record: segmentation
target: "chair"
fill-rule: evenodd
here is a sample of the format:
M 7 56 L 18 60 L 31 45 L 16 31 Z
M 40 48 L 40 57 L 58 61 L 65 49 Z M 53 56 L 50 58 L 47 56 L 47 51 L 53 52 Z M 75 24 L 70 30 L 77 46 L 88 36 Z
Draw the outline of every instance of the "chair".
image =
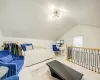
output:
M 59 47 L 58 49 L 56 45 L 52 45 L 53 50 L 55 53 L 59 53 L 60 49 L 59 51 Z
M 12 76 L 8 78 L 4 79 L 5 80 L 19 80 L 19 76 L 15 75 L 13 76 Z

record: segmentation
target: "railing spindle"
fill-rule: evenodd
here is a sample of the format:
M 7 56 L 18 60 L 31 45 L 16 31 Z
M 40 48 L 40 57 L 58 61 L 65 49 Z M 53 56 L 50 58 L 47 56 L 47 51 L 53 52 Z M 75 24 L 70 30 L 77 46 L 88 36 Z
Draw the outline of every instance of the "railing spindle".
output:
M 92 70 L 93 72 L 93 56 L 92 58 L 93 54 L 93 50 L 92 49 L 91 58 L 91 62 L 90 60 L 91 64 Z
M 71 57 L 70 61 L 72 62 L 72 55 L 73 51 L 71 46 Z
M 75 63 L 75 47 L 74 49 L 74 58 L 73 56 L 74 60 L 73 62 Z
M 77 48 L 75 48 L 75 65 L 77 61 L 76 62 L 76 58 Z
M 81 67 L 81 58 L 80 60 L 81 56 L 81 47 L 79 50 L 79 64 Z
M 100 74 L 100 51 L 99 52 L 99 67 L 98 68 L 99 70 L 98 70 Z
M 99 51 L 98 49 L 97 60 L 97 64 L 98 74 L 99 72 Z
M 93 68 L 92 69 L 94 69 L 94 49 L 93 52 Z M 92 71 L 93 71 L 94 70 L 92 70 Z
M 78 66 L 79 64 L 79 59 L 80 49 L 79 47 L 78 54 Z
M 73 64 L 73 55 L 74 51 L 73 50 L 73 46 L 72 48 L 72 57 L 71 61 Z
M 78 64 L 78 60 L 79 48 L 77 48 L 77 55 L 76 56 L 77 60 L 77 64 Z
M 96 67 L 97 69 L 96 64 L 96 57 L 97 59 L 96 54 L 96 50 L 94 50 L 95 52 L 94 51 L 95 57 L 94 55 L 95 59 L 95 62 L 94 60 L 95 66 L 94 65 L 95 68 L 95 73 L 96 71 Z
M 86 66 L 86 49 L 84 49 L 84 69 Z
M 91 54 L 90 56 L 91 52 L 90 54 L 90 48 L 89 51 L 89 71 L 90 69 L 91 61 L 90 63 L 91 58 L 90 60 Z
M 81 65 L 83 68 L 83 50 L 82 48 L 81 59 L 82 63 L 81 61 L 82 65 Z
M 86 48 L 86 69 L 88 65 L 88 53 Z
M 80 66 L 82 66 L 82 48 L 80 51 Z

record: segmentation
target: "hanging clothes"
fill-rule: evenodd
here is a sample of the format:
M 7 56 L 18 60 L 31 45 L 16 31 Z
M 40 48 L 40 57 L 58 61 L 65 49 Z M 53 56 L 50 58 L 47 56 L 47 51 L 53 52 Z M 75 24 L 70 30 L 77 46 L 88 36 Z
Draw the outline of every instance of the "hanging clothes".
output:
M 18 45 L 14 43 L 12 43 L 11 52 L 15 55 L 19 55 Z
M 9 44 L 4 44 L 5 48 L 4 46 L 4 50 L 9 50 Z
M 20 46 L 18 44 L 14 43 L 7 43 L 2 46 L 4 46 L 4 50 L 8 50 L 15 55 L 19 55 L 17 56 L 22 55 L 22 50 Z
M 14 55 L 15 53 L 15 44 L 11 44 L 11 51 Z
M 18 45 L 18 50 L 20 57 L 22 54 L 22 50 L 21 45 Z

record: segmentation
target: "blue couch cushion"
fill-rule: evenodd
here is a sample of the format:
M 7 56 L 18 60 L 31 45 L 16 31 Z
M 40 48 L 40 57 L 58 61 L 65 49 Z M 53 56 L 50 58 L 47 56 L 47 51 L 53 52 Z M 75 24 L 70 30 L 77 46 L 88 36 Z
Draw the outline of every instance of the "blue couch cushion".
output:
M 17 66 L 17 71 L 19 71 L 22 67 L 24 63 L 24 60 L 15 60 L 10 63 L 15 63 Z
M 0 58 L 0 61 L 7 63 L 11 62 L 13 59 L 11 55 L 10 54 L 4 57 Z
M 4 51 L 0 51 L 0 58 L 4 57 L 9 55 L 10 53 L 10 52 L 6 50 Z

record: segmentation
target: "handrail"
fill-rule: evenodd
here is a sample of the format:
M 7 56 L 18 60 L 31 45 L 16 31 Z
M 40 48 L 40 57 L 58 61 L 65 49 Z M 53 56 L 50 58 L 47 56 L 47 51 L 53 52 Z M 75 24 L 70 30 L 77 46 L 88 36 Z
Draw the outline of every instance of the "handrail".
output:
M 78 47 L 72 46 L 70 47 L 76 48 L 87 49 L 96 50 L 100 50 L 99 48 L 90 48 Z
M 100 73 L 100 49 L 95 48 L 91 48 L 77 47 L 71 45 L 71 46 L 66 45 L 66 50 L 67 48 L 66 52 L 67 50 L 66 55 L 66 59 L 71 62 L 75 64 L 79 65 L 90 70 Z

